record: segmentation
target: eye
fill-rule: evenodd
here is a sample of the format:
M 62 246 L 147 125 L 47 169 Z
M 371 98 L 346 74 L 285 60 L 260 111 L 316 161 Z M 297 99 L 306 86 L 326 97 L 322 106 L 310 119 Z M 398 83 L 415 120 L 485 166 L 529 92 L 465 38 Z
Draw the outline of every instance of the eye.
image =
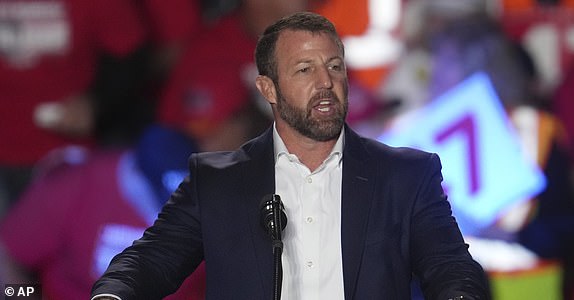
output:
M 344 67 L 342 64 L 336 63 L 337 64 L 333 64 L 329 65 L 329 69 L 335 71 L 341 71 L 345 68 Z
M 311 70 L 310 69 L 309 67 L 305 67 L 301 68 L 297 71 L 300 73 L 307 73 Z

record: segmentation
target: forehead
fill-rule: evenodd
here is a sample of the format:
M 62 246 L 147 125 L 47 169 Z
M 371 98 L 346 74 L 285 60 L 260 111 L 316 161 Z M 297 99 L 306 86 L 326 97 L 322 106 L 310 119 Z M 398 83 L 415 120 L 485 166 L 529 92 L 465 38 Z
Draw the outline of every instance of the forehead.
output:
M 288 60 L 301 58 L 305 56 L 317 55 L 338 56 L 342 56 L 336 42 L 328 33 L 322 32 L 312 32 L 300 30 L 285 30 L 279 35 L 276 46 L 276 55 L 279 62 L 286 59 Z

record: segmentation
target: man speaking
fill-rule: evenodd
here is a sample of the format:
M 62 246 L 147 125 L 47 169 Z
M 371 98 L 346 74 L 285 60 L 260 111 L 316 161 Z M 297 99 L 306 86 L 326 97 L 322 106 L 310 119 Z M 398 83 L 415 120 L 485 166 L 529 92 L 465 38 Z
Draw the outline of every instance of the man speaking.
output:
M 202 153 L 191 155 L 189 162 L 189 175 L 172 195 L 155 222 L 140 239 L 113 259 L 105 274 L 95 283 L 92 293 L 95 299 L 159 299 L 175 291 L 185 278 L 205 259 L 207 299 L 271 299 L 273 295 L 274 258 L 271 239 L 260 221 L 261 200 L 269 194 L 280 195 L 288 222 L 283 234 L 281 299 L 410 299 L 411 281 L 416 276 L 427 299 L 490 299 L 485 273 L 469 254 L 441 185 L 441 165 L 437 155 L 406 148 L 394 148 L 359 136 L 345 124 L 348 105 L 348 84 L 343 45 L 332 23 L 315 13 L 301 12 L 286 17 L 269 26 L 260 38 L 255 55 L 259 75 L 254 84 L 271 105 L 275 122 L 265 133 L 232 152 Z

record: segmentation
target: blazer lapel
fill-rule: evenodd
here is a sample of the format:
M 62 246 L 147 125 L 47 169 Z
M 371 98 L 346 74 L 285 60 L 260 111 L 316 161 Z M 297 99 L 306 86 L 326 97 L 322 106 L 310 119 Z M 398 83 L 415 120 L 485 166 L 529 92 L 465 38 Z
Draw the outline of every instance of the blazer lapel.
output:
M 248 210 L 247 215 L 255 257 L 256 257 L 262 288 L 265 298 L 269 299 L 272 298 L 273 272 L 273 257 L 271 241 L 264 230 L 260 223 L 260 204 L 264 196 L 275 192 L 274 154 L 273 147 L 272 129 L 268 129 L 264 134 L 242 147 L 248 158 L 242 166 L 240 170 L 241 184 L 242 193 Z
M 352 299 L 355 292 L 357 278 L 361 265 L 360 266 L 366 237 L 366 232 L 371 202 L 374 181 L 370 179 L 371 172 L 368 171 L 369 154 L 364 149 L 359 136 L 346 126 L 345 131 L 345 143 L 343 155 L 342 203 L 342 221 L 341 230 L 345 299 Z

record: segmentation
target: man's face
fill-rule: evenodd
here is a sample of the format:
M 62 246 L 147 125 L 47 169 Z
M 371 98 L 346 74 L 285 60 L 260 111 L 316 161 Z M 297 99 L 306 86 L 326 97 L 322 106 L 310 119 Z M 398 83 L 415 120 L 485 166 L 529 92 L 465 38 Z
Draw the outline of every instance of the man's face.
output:
M 317 141 L 325 141 L 337 138 L 344 123 L 348 108 L 348 86 L 346 69 L 343 56 L 334 40 L 328 35 L 323 33 L 315 34 L 304 31 L 293 31 L 289 30 L 281 33 L 277 42 L 276 53 L 278 82 L 275 86 L 276 92 L 276 109 L 279 116 L 278 122 L 283 122 L 303 135 Z

